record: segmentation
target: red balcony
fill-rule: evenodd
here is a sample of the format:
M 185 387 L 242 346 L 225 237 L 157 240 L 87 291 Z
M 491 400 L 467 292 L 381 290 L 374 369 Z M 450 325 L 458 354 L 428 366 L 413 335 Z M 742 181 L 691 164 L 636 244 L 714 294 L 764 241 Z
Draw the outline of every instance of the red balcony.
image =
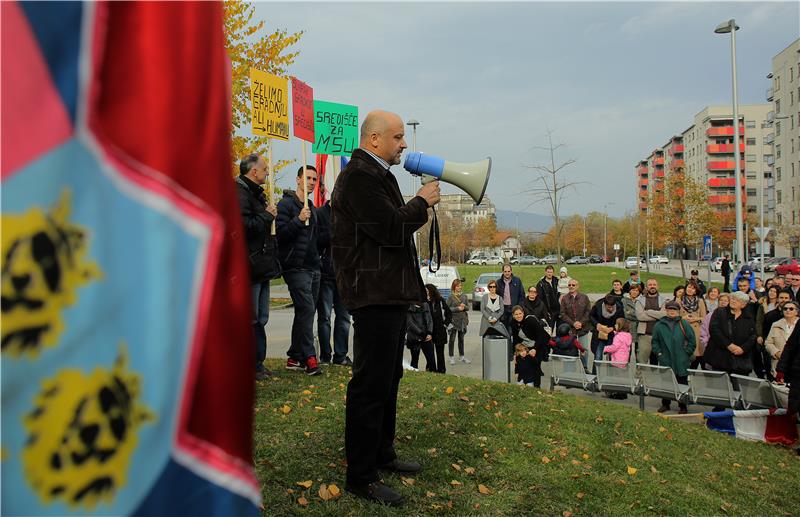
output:
M 735 161 L 711 161 L 707 163 L 707 171 L 733 171 L 735 168 Z M 740 168 L 743 173 L 746 165 L 742 162 L 740 162 Z
M 647 208 L 647 202 L 645 201 L 643 201 L 639 203 L 639 209 L 642 210 L 646 210 Z
M 675 159 L 677 160 L 672 160 L 670 163 L 670 168 L 673 170 L 679 168 L 685 167 L 685 161 L 682 159 Z
M 654 177 L 657 178 L 664 178 L 665 174 L 664 170 L 654 171 Z
M 641 178 L 638 183 L 640 187 L 645 186 L 646 186 L 649 184 L 649 180 L 646 178 Z
M 662 165 L 663 167 L 664 161 L 664 157 L 662 156 L 660 157 L 655 157 L 653 161 L 654 165 Z
M 710 187 L 735 187 L 735 178 L 710 178 L 706 184 Z M 746 180 L 743 176 L 741 179 L 741 185 L 745 187 Z
M 637 167 L 637 174 L 644 176 L 646 176 L 648 173 L 648 168 L 645 166 L 640 166 L 642 167 Z
M 674 144 L 669 150 L 669 152 L 670 156 L 674 156 L 675 154 L 679 154 L 684 152 L 684 144 Z
M 734 144 L 712 144 L 707 146 L 707 154 L 734 154 Z M 740 141 L 740 152 L 745 152 L 745 143 Z
M 713 205 L 726 204 L 733 204 L 735 201 L 735 195 L 713 195 L 708 198 L 709 203 Z
M 729 136 L 734 136 L 734 128 L 731 124 L 731 126 L 725 126 L 711 127 L 707 129 L 706 135 L 710 137 Z M 744 136 L 744 126 L 739 126 L 739 134 Z

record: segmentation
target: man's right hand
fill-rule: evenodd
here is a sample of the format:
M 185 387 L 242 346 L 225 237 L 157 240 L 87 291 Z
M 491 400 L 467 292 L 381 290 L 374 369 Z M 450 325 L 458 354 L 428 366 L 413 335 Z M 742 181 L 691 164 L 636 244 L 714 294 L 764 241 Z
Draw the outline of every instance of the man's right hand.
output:
M 302 208 L 298 216 L 299 220 L 303 222 L 304 222 L 310 218 L 311 216 L 311 211 L 309 207 L 306 207 Z
M 426 184 L 421 187 L 418 191 L 416 195 L 424 198 L 430 208 L 440 202 L 440 192 L 439 181 L 437 180 Z

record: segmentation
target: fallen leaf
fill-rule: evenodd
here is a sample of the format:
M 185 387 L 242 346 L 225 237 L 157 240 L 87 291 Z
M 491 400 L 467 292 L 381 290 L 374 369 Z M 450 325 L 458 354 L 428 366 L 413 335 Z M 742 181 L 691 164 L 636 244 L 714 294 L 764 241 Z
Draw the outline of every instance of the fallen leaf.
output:
M 319 497 L 325 501 L 327 501 L 331 499 L 331 495 L 326 484 L 322 483 L 319 488 L 318 493 Z
M 401 476 L 401 480 L 403 484 L 407 486 L 411 486 L 414 485 L 415 481 L 416 480 L 412 478 L 402 477 Z
M 665 432 L 668 430 L 665 427 L 661 426 L 658 428 L 659 432 Z
M 431 498 L 436 497 L 436 494 L 432 492 L 428 491 L 426 493 L 426 497 Z
M 482 484 L 478 484 L 478 489 L 479 493 L 486 495 L 489 495 L 493 493 L 491 489 Z
M 452 464 L 451 463 L 451 467 L 457 471 L 461 471 L 461 466 L 458 464 L 454 464 L 456 463 Z
M 437 449 L 435 448 L 429 448 L 427 451 L 429 455 L 435 455 L 437 451 Z
M 459 395 L 459 400 L 466 402 L 468 402 L 471 400 L 467 397 L 462 395 L 460 397 Z
M 283 414 L 287 414 L 291 412 L 292 410 L 293 409 L 289 406 L 285 404 L 280 409 Z
M 742 466 L 738 463 L 733 463 L 733 467 L 738 468 L 739 468 Z
M 309 504 L 307 499 L 304 497 L 300 497 L 297 501 L 299 505 L 303 506 L 304 507 L 308 505 Z
M 475 472 L 475 468 L 471 467 L 467 467 L 463 470 L 468 474 L 474 474 Z
M 445 391 L 446 394 L 452 394 L 454 392 L 454 388 L 452 386 L 448 386 Z
M 547 456 L 543 456 L 541 460 L 543 462 L 541 463 L 547 464 L 551 461 Z
M 578 460 L 573 459 L 572 461 L 571 459 L 571 463 L 576 466 L 581 464 L 582 463 Z
M 658 472 L 658 470 L 653 466 L 651 466 L 650 469 L 652 473 L 657 474 Z
M 319 406 L 315 406 L 314 409 L 318 411 L 322 411 L 326 409 L 325 407 Z
M 417 408 L 422 409 L 424 407 L 424 403 L 420 402 L 419 401 L 416 405 Z
M 303 433 L 305 437 L 310 437 L 312 433 L 310 432 L 305 432 Z
M 341 495 L 341 491 L 337 485 L 335 484 L 331 484 L 329 485 L 328 486 L 328 491 L 333 499 L 338 499 Z
M 453 480 L 449 483 L 453 486 L 460 486 L 463 484 L 457 480 Z
M 627 468 L 627 473 L 632 476 L 636 474 L 638 470 L 639 469 L 629 466 Z
M 643 458 L 645 461 L 649 461 L 651 459 L 650 455 L 646 454 L 645 454 Z
M 604 420 L 605 419 L 601 416 L 603 415 L 598 415 L 595 420 L 596 423 L 602 423 Z
M 571 517 L 572 515 L 573 514 L 569 511 L 564 511 L 562 515 L 564 516 L 562 517 Z
M 310 395 L 313 393 L 309 390 L 305 390 L 301 393 L 304 395 Z
M 579 491 L 576 495 L 577 499 L 582 500 L 584 498 L 585 494 L 586 493 L 580 492 Z
M 581 455 L 584 460 L 588 460 L 590 457 L 590 455 L 585 453 Z
M 305 481 L 297 482 L 296 485 L 300 486 L 307 489 L 312 488 L 310 487 L 314 484 L 313 483 L 311 480 L 307 480 Z
M 290 488 L 286 490 L 287 494 L 294 494 L 295 490 Z

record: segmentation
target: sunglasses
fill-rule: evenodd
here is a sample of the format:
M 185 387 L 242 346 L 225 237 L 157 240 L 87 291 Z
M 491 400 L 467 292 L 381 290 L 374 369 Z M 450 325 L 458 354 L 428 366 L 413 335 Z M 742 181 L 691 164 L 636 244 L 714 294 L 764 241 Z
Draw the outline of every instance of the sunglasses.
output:
M 496 288 L 498 286 L 494 285 L 488 285 L 487 287 L 490 289 Z
M 573 284 L 575 283 L 572 284 L 568 284 L 568 287 L 577 287 L 577 284 Z
M 789 307 L 785 307 L 781 310 L 784 312 L 789 311 L 797 311 L 797 308 L 791 306 Z

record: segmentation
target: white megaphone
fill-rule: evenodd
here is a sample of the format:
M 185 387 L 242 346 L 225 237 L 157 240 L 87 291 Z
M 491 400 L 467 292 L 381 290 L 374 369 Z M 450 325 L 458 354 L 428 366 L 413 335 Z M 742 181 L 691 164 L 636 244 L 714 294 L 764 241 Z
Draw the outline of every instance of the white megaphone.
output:
M 484 195 L 489 179 L 491 167 L 491 157 L 482 161 L 470 163 L 459 163 L 447 161 L 438 157 L 417 152 L 411 152 L 406 157 L 403 167 L 413 175 L 422 176 L 422 183 L 426 184 L 437 179 L 456 186 L 463 190 L 474 200 L 476 204 L 480 204 Z

